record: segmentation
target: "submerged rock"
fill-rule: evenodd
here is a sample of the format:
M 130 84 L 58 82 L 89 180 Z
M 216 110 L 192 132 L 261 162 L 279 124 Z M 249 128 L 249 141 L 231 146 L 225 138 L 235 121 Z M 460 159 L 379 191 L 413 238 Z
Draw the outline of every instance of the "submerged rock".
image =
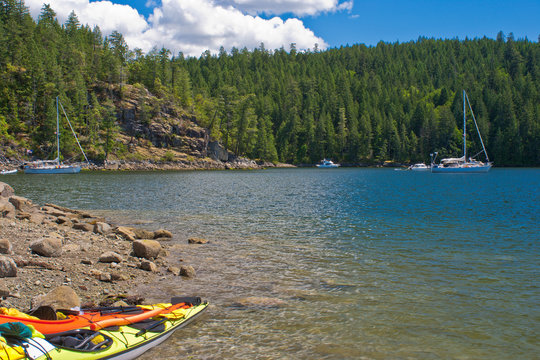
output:
M 193 244 L 204 244 L 208 243 L 208 240 L 203 238 L 192 237 L 188 239 L 188 243 Z
M 182 265 L 180 268 L 180 275 L 186 277 L 191 278 L 195 277 L 196 273 L 194 268 L 192 266 L 188 265 Z
M 244 297 L 246 298 L 241 298 L 236 301 L 235 305 L 243 307 L 281 307 L 285 305 L 286 301 L 278 298 L 262 297 Z

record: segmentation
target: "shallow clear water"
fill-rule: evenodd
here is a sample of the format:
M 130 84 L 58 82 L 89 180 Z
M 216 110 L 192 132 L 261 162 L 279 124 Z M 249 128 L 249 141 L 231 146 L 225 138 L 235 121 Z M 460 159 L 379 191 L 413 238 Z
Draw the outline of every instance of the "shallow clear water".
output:
M 141 359 L 190 357 L 200 359 L 236 358 L 241 359 L 359 359 L 440 359 L 490 359 L 535 358 L 540 352 L 537 335 L 540 331 L 539 249 L 540 231 L 540 169 L 494 169 L 488 174 L 436 174 L 380 169 L 274 169 L 261 171 L 143 172 L 131 173 L 93 172 L 62 176 L 30 175 L 5 176 L 1 180 L 10 183 L 19 195 L 28 197 L 39 203 L 50 202 L 75 208 L 99 210 L 111 220 L 122 224 L 137 223 L 148 229 L 167 228 L 175 234 L 170 262 L 193 265 L 198 273 L 195 280 L 165 277 L 149 288 L 141 289 L 150 299 L 163 300 L 175 294 L 199 295 L 213 304 L 202 320 L 176 333 L 163 345 L 144 355 Z M 284 303 L 275 307 L 239 306 L 237 301 L 248 297 L 279 299 Z M 212 243 L 202 246 L 186 245 L 186 239 L 192 236 L 206 237 Z

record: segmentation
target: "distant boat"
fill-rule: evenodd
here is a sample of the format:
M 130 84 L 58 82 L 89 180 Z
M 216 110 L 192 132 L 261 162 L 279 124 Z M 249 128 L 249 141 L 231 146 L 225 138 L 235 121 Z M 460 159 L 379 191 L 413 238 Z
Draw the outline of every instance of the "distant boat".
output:
M 332 160 L 323 159 L 320 163 L 316 165 L 316 167 L 321 168 L 336 168 L 340 166 L 340 164 L 336 164 L 331 161 Z
M 0 171 L 0 175 L 4 175 L 13 174 L 17 173 L 18 170 L 17 169 L 13 169 L 11 170 L 2 170 Z
M 414 164 L 408 167 L 408 170 L 415 171 L 429 171 L 430 169 L 430 167 L 429 167 L 423 163 L 416 163 L 418 164 Z
M 431 154 L 432 159 L 431 170 L 432 173 L 484 173 L 489 171 L 493 164 L 489 160 L 480 132 L 471 106 L 465 90 L 463 90 L 463 156 L 459 158 L 448 158 L 442 159 L 440 163 L 436 165 L 435 161 L 438 154 L 437 152 L 434 153 L 435 157 Z M 472 115 L 483 150 L 476 155 L 467 159 L 466 144 L 466 105 L 467 103 Z M 473 158 L 483 152 L 485 154 L 486 162 L 476 160 Z
M 67 120 L 78 145 L 86 160 L 88 163 L 88 160 L 81 146 L 62 105 L 59 101 L 59 97 L 56 97 L 56 107 L 57 109 L 56 126 L 57 157 L 53 160 L 42 160 L 26 163 L 23 167 L 25 174 L 71 174 L 80 173 L 81 167 L 77 165 L 68 165 L 60 162 L 60 139 L 59 116 L 59 107 L 60 105 Z

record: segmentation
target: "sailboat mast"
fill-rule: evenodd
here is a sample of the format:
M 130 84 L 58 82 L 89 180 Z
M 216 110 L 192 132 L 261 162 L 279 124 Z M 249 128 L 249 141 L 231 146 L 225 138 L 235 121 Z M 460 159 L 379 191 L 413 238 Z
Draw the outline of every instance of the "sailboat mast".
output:
M 56 99 L 57 115 L 57 126 L 56 130 L 57 150 L 57 162 L 59 166 L 60 164 L 60 138 L 59 119 L 59 98 L 57 95 Z
M 464 89 L 463 92 L 463 154 L 465 163 L 467 161 L 466 150 L 466 103 L 465 105 L 466 98 L 466 94 Z

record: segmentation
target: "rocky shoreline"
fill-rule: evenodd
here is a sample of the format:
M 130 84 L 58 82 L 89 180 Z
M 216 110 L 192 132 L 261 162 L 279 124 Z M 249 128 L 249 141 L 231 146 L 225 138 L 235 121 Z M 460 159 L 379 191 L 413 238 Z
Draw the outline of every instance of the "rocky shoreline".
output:
M 0 279 L 0 307 L 15 308 L 21 311 L 28 311 L 43 305 L 50 305 L 56 308 L 86 307 L 112 303 L 119 299 L 129 303 L 141 303 L 145 298 L 136 292 L 138 287 L 155 282 L 158 277 L 195 277 L 194 268 L 180 259 L 168 259 L 172 233 L 163 229 L 155 231 L 120 226 L 114 227 L 104 219 L 86 212 L 49 204 L 41 206 L 33 204 L 31 200 L 15 195 L 13 188 L 7 184 L 0 182 Z M 193 243 L 204 243 L 204 239 L 189 239 Z

